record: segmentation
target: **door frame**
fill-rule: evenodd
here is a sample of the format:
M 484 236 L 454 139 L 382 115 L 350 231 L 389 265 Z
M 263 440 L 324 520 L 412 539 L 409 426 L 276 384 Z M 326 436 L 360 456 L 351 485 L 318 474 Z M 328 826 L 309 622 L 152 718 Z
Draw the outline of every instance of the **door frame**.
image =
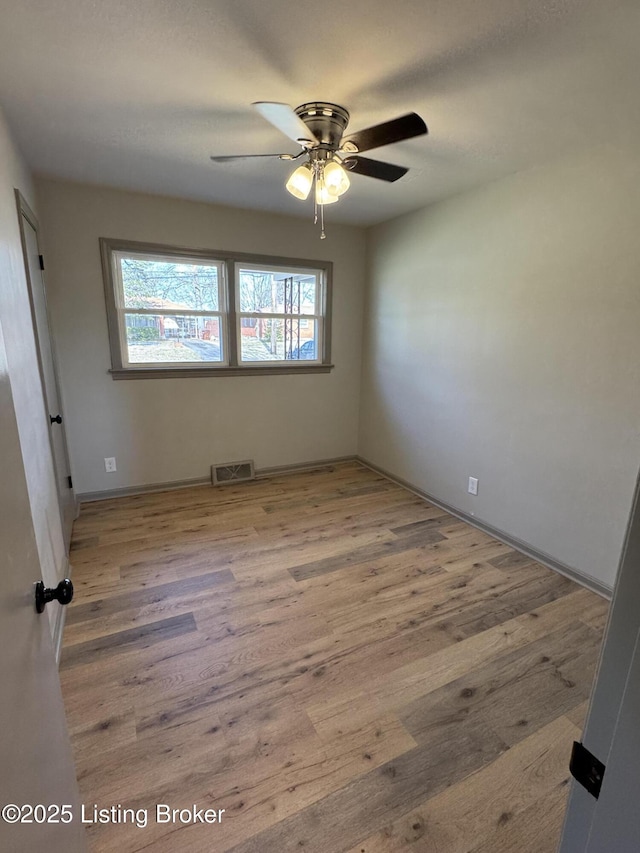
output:
M 15 188 L 15 193 L 21 244 L 22 248 L 32 324 L 33 328 L 43 399 L 47 408 L 47 396 L 40 338 L 38 328 L 33 292 L 33 284 L 28 262 L 28 252 L 24 227 L 23 216 L 34 230 L 39 254 L 40 254 L 39 226 L 37 218 L 20 191 Z M 62 411 L 66 411 L 60 383 L 57 355 L 51 329 L 50 313 L 48 308 L 45 282 L 43 277 L 43 288 L 50 343 L 55 389 Z M 66 523 L 62 498 L 58 486 L 58 479 L 56 475 L 56 492 L 66 555 L 69 556 L 71 533 L 71 526 Z M 64 419 L 61 425 L 64 460 L 72 483 L 73 479 Z M 48 425 L 49 442 L 54 472 L 56 471 L 54 447 L 50 424 Z M 78 516 L 79 506 L 73 485 L 70 487 L 74 510 L 74 519 Z
M 620 788 L 620 780 L 624 774 L 624 762 L 634 760 L 634 774 L 637 780 L 638 741 L 627 744 L 627 752 L 621 755 L 619 748 L 614 755 L 613 747 L 628 696 L 629 678 L 638 662 L 638 644 L 640 636 L 640 504 L 640 474 L 636 484 L 606 629 L 582 738 L 584 746 L 609 769 L 605 770 L 600 798 L 596 799 L 573 779 L 558 853 L 583 853 L 605 849 L 614 849 L 620 853 L 628 853 L 629 847 L 609 847 L 610 837 L 604 849 L 596 840 L 606 825 L 611 830 L 611 819 L 616 811 L 611 807 L 612 797 L 619 814 L 620 805 L 628 803 L 628 796 L 636 797 L 636 789 Z M 620 838 L 628 827 L 621 826 Z

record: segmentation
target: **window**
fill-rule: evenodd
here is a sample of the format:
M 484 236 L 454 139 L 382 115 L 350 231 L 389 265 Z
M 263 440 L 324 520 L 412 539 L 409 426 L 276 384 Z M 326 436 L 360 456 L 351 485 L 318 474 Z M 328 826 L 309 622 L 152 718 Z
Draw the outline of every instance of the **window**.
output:
M 198 251 L 104 239 L 101 243 L 113 379 L 195 375 L 256 374 L 287 372 L 327 372 L 331 367 L 329 354 L 331 263 Z
M 276 269 L 254 264 L 236 264 L 236 302 L 242 331 L 238 356 L 241 364 L 261 362 L 319 361 L 322 350 L 323 321 L 321 281 L 317 270 L 286 269 L 282 265 Z

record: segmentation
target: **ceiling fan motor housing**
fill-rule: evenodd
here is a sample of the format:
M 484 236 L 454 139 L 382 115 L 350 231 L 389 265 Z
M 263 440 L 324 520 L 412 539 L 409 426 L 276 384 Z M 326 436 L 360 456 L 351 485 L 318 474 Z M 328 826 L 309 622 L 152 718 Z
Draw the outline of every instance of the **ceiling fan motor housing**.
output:
M 341 139 L 349 121 L 349 112 L 344 108 L 338 105 L 326 102 L 309 102 L 296 107 L 294 111 L 309 129 L 322 147 L 335 152 L 340 146 Z

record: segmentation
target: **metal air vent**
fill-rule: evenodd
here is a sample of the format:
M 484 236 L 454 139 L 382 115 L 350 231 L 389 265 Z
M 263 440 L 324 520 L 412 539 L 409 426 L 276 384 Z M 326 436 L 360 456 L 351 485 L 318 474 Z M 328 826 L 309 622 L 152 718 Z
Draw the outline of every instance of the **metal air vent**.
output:
M 212 465 L 211 469 L 213 485 L 221 485 L 231 483 L 242 482 L 255 479 L 254 463 L 252 459 L 244 461 Z

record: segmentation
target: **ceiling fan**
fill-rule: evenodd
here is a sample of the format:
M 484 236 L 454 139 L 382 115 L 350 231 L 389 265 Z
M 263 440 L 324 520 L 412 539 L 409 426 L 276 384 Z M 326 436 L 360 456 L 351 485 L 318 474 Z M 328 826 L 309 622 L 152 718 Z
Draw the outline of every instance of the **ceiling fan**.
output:
M 325 238 L 324 227 L 324 206 L 338 201 L 350 185 L 348 171 L 392 183 L 407 173 L 408 168 L 360 156 L 363 152 L 428 133 L 426 124 L 418 114 L 410 113 L 344 137 L 350 116 L 346 108 L 327 102 L 312 102 L 303 104 L 293 109 L 287 104 L 272 102 L 257 102 L 251 105 L 268 121 L 290 139 L 302 147 L 297 154 L 260 154 L 212 156 L 210 160 L 220 163 L 249 158 L 270 157 L 291 161 L 306 155 L 306 159 L 290 176 L 286 184 L 287 190 L 298 199 L 305 200 L 314 188 L 314 223 L 320 210 L 321 238 Z

